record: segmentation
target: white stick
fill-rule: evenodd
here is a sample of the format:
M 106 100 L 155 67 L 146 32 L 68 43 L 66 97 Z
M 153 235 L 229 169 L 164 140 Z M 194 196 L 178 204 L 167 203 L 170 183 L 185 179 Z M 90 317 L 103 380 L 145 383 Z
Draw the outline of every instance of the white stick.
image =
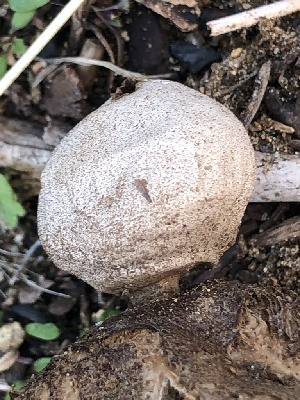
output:
M 211 36 L 216 36 L 233 31 L 239 29 L 249 27 L 258 23 L 262 19 L 270 19 L 282 17 L 300 10 L 300 0 L 282 0 L 263 6 L 250 10 L 215 20 L 211 21 L 206 24 L 211 31 Z
M 40 52 L 45 46 L 55 35 L 60 29 L 80 6 L 85 0 L 70 0 L 66 5 L 48 26 L 28 49 L 24 55 L 12 66 L 0 81 L 0 96 L 4 93 L 7 88 L 13 83 L 24 70 Z
M 256 157 L 258 172 L 257 176 L 258 176 L 255 188 L 250 200 L 250 202 L 300 202 L 300 155 L 269 154 L 256 152 Z

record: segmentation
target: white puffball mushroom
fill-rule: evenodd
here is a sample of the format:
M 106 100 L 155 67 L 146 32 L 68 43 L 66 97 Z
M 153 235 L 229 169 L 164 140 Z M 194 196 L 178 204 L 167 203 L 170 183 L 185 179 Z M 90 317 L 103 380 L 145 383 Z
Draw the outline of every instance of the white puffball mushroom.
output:
M 224 251 L 235 241 L 238 228 L 246 206 L 253 189 L 256 175 L 254 153 L 246 131 L 233 113 L 209 97 L 175 82 L 158 80 L 142 82 L 134 93 L 109 101 L 81 121 L 56 148 L 42 175 L 42 183 L 38 211 L 38 226 L 40 238 L 47 253 L 58 267 L 75 275 L 99 290 L 110 293 L 134 292 L 150 285 L 182 275 L 199 262 L 216 263 Z

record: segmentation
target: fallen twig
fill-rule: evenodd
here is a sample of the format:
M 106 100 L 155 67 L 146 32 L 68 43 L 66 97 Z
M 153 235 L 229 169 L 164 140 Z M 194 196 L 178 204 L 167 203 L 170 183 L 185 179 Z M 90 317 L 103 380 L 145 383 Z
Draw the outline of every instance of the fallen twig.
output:
M 0 254 L 7 256 L 14 257 L 18 257 L 23 255 L 22 253 L 16 252 L 11 252 L 0 248 Z
M 300 202 L 300 159 L 299 155 L 271 154 L 256 152 L 256 157 L 258 172 L 258 176 L 254 191 L 250 200 L 252 202 Z
M 70 295 L 51 290 L 42 286 L 39 284 L 31 280 L 23 273 L 19 273 L 20 264 L 10 263 L 0 259 L 0 268 L 4 274 L 10 286 L 13 286 L 17 282 L 24 282 L 28 286 L 43 293 L 45 293 L 56 296 L 66 298 L 71 298 Z M 1 290 L 1 295 L 6 299 L 6 294 Z M 25 268 L 27 273 L 34 273 L 26 268 Z M 39 277 L 41 277 L 37 274 L 34 274 Z
M 216 36 L 233 31 L 243 28 L 247 28 L 256 24 L 263 19 L 270 19 L 279 18 L 295 12 L 300 10 L 300 0 L 283 0 L 249 10 L 236 14 L 226 17 L 214 20 L 207 23 L 208 28 L 211 30 L 210 36 Z
M 22 277 L 19 279 L 29 286 L 38 291 L 52 295 L 59 297 L 66 298 L 71 298 L 71 296 L 67 294 L 62 293 L 45 288 L 41 286 L 33 281 L 29 280 L 28 278 Z
M 0 260 L 0 267 L 3 271 L 7 277 L 8 281 L 11 286 L 15 284 L 17 281 L 21 281 L 32 288 L 41 292 L 60 297 L 66 298 L 70 298 L 70 295 L 54 291 L 44 287 L 37 283 L 31 280 L 25 275 L 23 271 L 33 274 L 39 277 L 39 275 L 27 269 L 26 266 L 29 261 L 33 256 L 34 253 L 41 244 L 39 240 L 36 240 L 33 244 L 25 253 L 15 253 L 7 251 L 0 249 L 0 254 L 12 257 L 23 257 L 20 263 L 11 263 L 4 260 Z M 3 293 L 3 294 L 5 298 L 5 294 Z
M 10 279 L 10 283 L 13 285 L 19 278 L 19 275 L 20 273 L 25 267 L 35 251 L 41 246 L 41 244 L 39 240 L 38 240 L 34 242 L 31 247 L 27 250 L 26 251 L 20 264 L 18 264 L 15 270 L 14 276 Z
M 21 263 L 20 262 L 19 271 L 20 271 L 25 268 L 25 267 L 35 251 L 41 246 L 41 242 L 38 240 L 36 240 L 32 245 L 25 253 Z

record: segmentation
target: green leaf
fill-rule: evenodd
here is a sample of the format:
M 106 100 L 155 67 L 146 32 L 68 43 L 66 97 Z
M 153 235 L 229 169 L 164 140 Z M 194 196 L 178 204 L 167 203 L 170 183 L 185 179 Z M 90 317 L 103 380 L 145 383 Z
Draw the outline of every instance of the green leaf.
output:
M 16 391 L 17 391 L 21 389 L 26 383 L 26 381 L 24 380 L 20 380 L 16 381 L 13 385 L 13 389 L 11 390 Z M 4 400 L 11 400 L 11 397 L 9 393 L 8 392 L 5 396 Z
M 11 25 L 14 30 L 16 30 L 24 28 L 32 19 L 35 13 L 35 9 L 34 11 L 30 11 L 25 13 L 14 12 L 13 16 L 11 20 Z
M 39 339 L 47 341 L 57 339 L 60 335 L 60 329 L 53 323 L 30 323 L 25 326 L 25 329 L 26 333 L 30 335 Z
M 121 311 L 116 309 L 107 309 L 109 310 L 104 310 L 102 314 L 101 313 L 100 321 L 104 321 L 112 316 L 117 315 L 121 313 Z
M 26 381 L 24 380 L 19 380 L 15 382 L 13 386 L 16 391 L 21 389 L 26 383 Z
M 23 40 L 23 39 L 17 37 L 13 37 L 12 51 L 18 56 L 20 56 L 24 54 L 26 52 L 27 48 Z
M 30 11 L 35 11 L 36 9 L 41 7 L 48 3 L 49 3 L 50 0 L 9 0 L 9 5 L 12 10 L 19 13 L 26 13 Z
M 122 23 L 120 19 L 121 18 L 114 18 L 113 20 L 112 18 L 110 22 L 111 26 L 112 26 L 116 28 L 122 28 Z
M 0 55 L 0 79 L 4 76 L 7 70 L 7 56 L 5 54 L 1 54 L 3 55 Z
M 33 363 L 33 367 L 35 372 L 39 372 L 45 368 L 49 363 L 51 359 L 51 357 L 42 357 L 38 359 Z
M 25 211 L 21 204 L 18 202 L 16 196 L 11 187 L 9 183 L 4 175 L 0 174 L 0 225 L 1 223 L 7 228 L 15 228 L 18 222 L 18 217 L 25 215 Z

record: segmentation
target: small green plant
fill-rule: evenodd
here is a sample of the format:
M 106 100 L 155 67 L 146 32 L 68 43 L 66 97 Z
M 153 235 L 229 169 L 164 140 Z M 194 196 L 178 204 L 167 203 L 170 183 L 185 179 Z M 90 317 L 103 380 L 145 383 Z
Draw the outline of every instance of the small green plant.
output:
M 123 311 L 116 309 L 112 308 L 107 310 L 101 309 L 97 311 L 97 312 L 92 315 L 92 319 L 94 323 L 101 323 L 112 316 L 117 315 Z
M 23 40 L 23 39 L 17 37 L 13 37 L 12 42 L 12 51 L 15 55 L 20 56 L 24 54 L 26 52 L 27 48 Z
M 10 8 L 13 12 L 11 23 L 12 32 L 14 32 L 25 27 L 33 18 L 37 9 L 47 4 L 51 0 L 8 0 L 8 4 Z M 23 39 L 13 36 L 11 36 L 2 38 L 0 44 L 1 48 L 0 53 L 0 79 L 4 76 L 8 68 L 7 60 L 8 60 L 10 54 L 20 57 L 26 52 L 27 48 L 23 40 Z
M 49 363 L 51 359 L 51 357 L 42 357 L 38 359 L 33 363 L 33 368 L 35 372 L 39 372 L 45 368 Z
M 109 310 L 104 310 L 100 318 L 101 323 L 102 322 L 104 321 L 112 316 L 117 315 L 121 313 L 121 311 L 116 309 L 107 309 Z
M 25 328 L 26 333 L 29 335 L 42 340 L 48 341 L 57 339 L 60 335 L 60 329 L 53 323 L 40 323 L 34 322 L 26 325 Z
M 14 56 L 19 57 L 23 55 L 26 52 L 27 48 L 23 40 L 23 39 L 13 36 L 11 37 L 7 37 L 1 38 L 1 41 L 0 46 L 2 49 L 2 55 L 0 52 L 0 79 L 4 76 L 8 68 L 7 61 L 10 55 Z
M 0 57 L 0 79 L 3 77 L 7 70 L 7 55 L 5 54 L 1 54 Z
M 0 174 L 0 225 L 10 229 L 16 227 L 18 221 L 18 217 L 25 215 L 25 211 L 21 204 L 18 202 L 16 196 L 7 179 L 4 175 Z
M 24 28 L 33 18 L 37 9 L 47 4 L 51 0 L 8 0 L 9 6 L 14 13 L 11 22 L 12 30 L 16 30 Z
M 43 370 L 49 363 L 51 361 L 51 357 L 42 357 L 38 359 L 33 363 L 33 368 L 34 372 L 39 372 Z M 12 390 L 15 392 L 19 390 L 23 387 L 24 387 L 27 381 L 25 380 L 17 380 L 13 385 L 13 386 Z M 7 393 L 4 398 L 4 400 L 11 400 L 11 398 L 10 393 Z
M 20 390 L 26 383 L 27 382 L 23 380 L 19 380 L 15 382 L 13 386 L 13 390 L 16 391 Z M 4 400 L 11 400 L 11 397 L 9 393 L 8 392 L 5 396 Z

